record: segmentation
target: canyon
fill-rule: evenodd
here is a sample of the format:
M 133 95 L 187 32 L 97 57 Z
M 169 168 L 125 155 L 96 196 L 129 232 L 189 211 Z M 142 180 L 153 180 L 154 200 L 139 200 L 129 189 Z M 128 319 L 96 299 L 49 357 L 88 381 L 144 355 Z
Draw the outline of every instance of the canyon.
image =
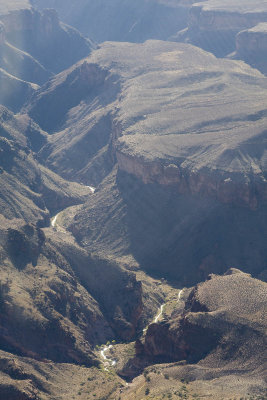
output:
M 266 139 L 267 135 L 266 26 L 266 9 L 264 0 L 250 2 L 211 0 L 199 2 L 181 0 L 139 0 L 133 4 L 126 0 L 105 1 L 81 0 L 74 2 L 56 0 L 10 1 L 0 0 L 0 385 L 0 400 L 163 399 L 266 399 L 266 288 L 267 186 Z

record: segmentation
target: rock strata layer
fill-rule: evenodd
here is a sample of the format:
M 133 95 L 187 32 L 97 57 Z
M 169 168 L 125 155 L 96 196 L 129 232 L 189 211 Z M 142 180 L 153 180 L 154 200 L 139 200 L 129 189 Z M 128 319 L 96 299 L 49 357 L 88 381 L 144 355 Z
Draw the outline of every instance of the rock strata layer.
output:
M 243 1 L 237 0 L 232 1 L 230 0 L 225 1 L 215 0 L 209 0 L 201 2 L 195 2 L 189 10 L 188 27 L 185 31 L 181 31 L 176 37 L 177 40 L 185 40 L 202 48 L 213 53 L 218 56 L 225 56 L 235 50 L 235 37 L 238 32 L 251 28 L 261 22 L 267 22 L 267 9 L 265 1 L 259 0 L 252 2 L 248 0 Z
M 265 74 L 267 74 L 267 23 L 264 23 L 260 23 L 254 27 L 243 31 L 239 32 L 236 37 L 236 51 L 234 54 L 234 58 L 241 59 L 263 72 Z

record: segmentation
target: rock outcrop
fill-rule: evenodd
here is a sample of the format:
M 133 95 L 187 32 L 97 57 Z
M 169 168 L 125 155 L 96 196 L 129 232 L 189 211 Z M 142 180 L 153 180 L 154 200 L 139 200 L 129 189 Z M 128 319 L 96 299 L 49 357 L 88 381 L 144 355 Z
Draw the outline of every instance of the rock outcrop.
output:
M 178 33 L 176 40 L 186 41 L 201 47 L 206 50 L 211 52 L 218 56 L 223 57 L 235 50 L 235 37 L 237 33 L 245 29 L 251 28 L 259 23 L 267 20 L 267 11 L 266 4 L 263 0 L 258 0 L 251 3 L 249 0 L 243 1 L 236 0 L 232 1 L 219 1 L 209 0 L 193 4 L 189 12 L 188 25 L 187 29 Z
M 100 92 L 108 86 L 107 80 L 108 76 L 108 71 L 93 63 L 89 63 L 85 61 L 81 62 L 53 78 L 44 85 L 30 100 L 29 105 L 25 109 L 28 113 L 42 128 L 50 133 L 59 129 L 64 123 L 69 111 L 80 104 L 84 100 L 88 98 L 89 100 L 98 96 Z M 66 100 L 63 102 L 61 101 L 62 97 Z
M 258 276 L 263 268 L 266 250 L 260 231 L 265 232 L 266 176 L 265 139 L 266 135 L 266 81 L 263 75 L 242 62 L 217 59 L 212 55 L 190 45 L 169 42 L 149 41 L 143 44 L 105 43 L 87 59 L 55 77 L 34 96 L 27 109 L 31 116 L 53 133 L 48 143 L 40 151 L 41 161 L 67 179 L 80 181 L 88 185 L 102 182 L 100 188 L 76 213 L 71 215 L 67 226 L 88 250 L 114 257 L 132 254 L 144 268 L 191 284 L 206 277 L 212 271 L 221 272 L 231 265 L 253 272 Z M 84 77 L 89 72 L 95 78 L 92 86 L 90 78 L 84 85 Z M 66 102 L 58 105 L 61 93 L 67 96 Z M 116 219 L 112 216 L 116 209 Z
M 0 68 L 1 90 L 0 103 L 17 112 L 22 106 L 31 96 L 36 89 L 50 78 L 53 73 L 58 73 L 89 54 L 94 46 L 90 40 L 83 38 L 79 32 L 72 28 L 61 23 L 59 20 L 55 10 L 46 10 L 41 13 L 31 7 L 29 2 L 15 2 L 11 1 L 8 5 L 4 4 L 0 4 Z
M 266 283 L 254 279 L 238 270 L 229 270 L 224 276 L 210 276 L 209 280 L 194 287 L 186 300 L 183 312 L 169 321 L 150 325 L 146 334 L 143 350 L 140 341 L 138 345 L 138 355 L 163 362 L 185 360 L 189 363 L 198 363 L 208 369 L 216 367 L 218 374 L 228 374 L 233 367 L 251 371 L 263 363 L 264 358 L 266 319 L 264 312 L 266 305 Z
M 254 67 L 258 69 L 265 74 L 267 74 L 267 22 L 263 23 L 260 23 L 254 27 L 242 31 L 237 34 L 236 39 L 236 50 L 232 57 L 243 60 Z
M 149 41 L 142 45 L 130 44 L 105 44 L 88 59 L 55 77 L 34 96 L 26 110 L 44 129 L 55 130 L 66 129 L 56 136 L 51 145 L 43 150 L 43 156 L 48 158 L 54 169 L 57 165 L 59 156 L 64 167 L 66 151 L 65 144 L 64 157 L 60 156 L 63 137 L 68 132 L 70 143 L 75 132 L 75 147 L 91 156 L 90 136 L 94 138 L 96 131 L 103 149 L 109 142 L 121 169 L 136 176 L 145 182 L 176 186 L 181 194 L 201 195 L 213 198 L 225 203 L 243 205 L 255 209 L 266 201 L 266 167 L 263 155 L 259 150 L 264 141 L 267 112 L 264 107 L 267 94 L 266 82 L 263 75 L 243 64 L 227 60 L 218 60 L 211 55 L 191 46 L 166 42 Z M 82 132 L 81 139 L 87 143 L 87 150 L 77 141 L 75 129 L 78 122 Z M 68 96 L 68 101 L 58 104 L 61 95 Z M 199 61 L 192 67 L 191 58 Z M 90 118 L 86 117 L 86 108 L 91 114 Z M 77 114 L 83 116 L 78 120 L 73 116 Z M 51 147 L 59 149 L 51 154 Z M 111 110 L 112 118 L 106 116 Z M 246 90 L 245 99 L 241 94 Z M 70 151 L 67 156 L 73 158 Z M 74 158 L 72 164 L 77 164 Z
M 120 169 L 136 176 L 145 183 L 157 183 L 164 186 L 175 186 L 180 194 L 189 194 L 195 196 L 200 196 L 212 198 L 226 204 L 233 204 L 241 206 L 246 206 L 254 210 L 261 204 L 265 203 L 267 199 L 267 183 L 264 178 L 244 177 L 240 176 L 235 178 L 227 177 L 227 174 L 214 174 L 213 176 L 205 171 L 188 171 L 181 168 L 176 163 L 168 164 L 163 161 L 153 162 L 130 156 L 119 151 L 116 152 L 118 163 Z
M 12 45 L 19 49 L 28 53 L 40 62 L 48 71 L 57 73 L 68 67 L 89 54 L 94 46 L 90 40 L 83 38 L 81 34 L 73 28 L 65 25 L 60 22 L 55 10 L 46 9 L 41 13 L 31 7 L 26 9 L 12 10 L 0 13 L 0 20 L 4 25 L 6 33 L 6 40 Z
M 47 138 L 47 134 L 40 129 L 28 116 L 24 115 L 16 116 L 4 107 L 0 107 L 0 128 L 1 132 L 0 143 L 0 179 L 1 183 L 0 192 L 1 196 L 0 205 L 0 210 L 1 214 L 10 219 L 15 218 L 21 218 L 30 223 L 45 225 L 49 224 L 49 212 L 54 213 L 60 209 L 83 202 L 91 193 L 90 188 L 74 183 L 68 182 L 45 167 L 39 164 L 35 159 L 34 151 L 38 151 L 46 142 Z

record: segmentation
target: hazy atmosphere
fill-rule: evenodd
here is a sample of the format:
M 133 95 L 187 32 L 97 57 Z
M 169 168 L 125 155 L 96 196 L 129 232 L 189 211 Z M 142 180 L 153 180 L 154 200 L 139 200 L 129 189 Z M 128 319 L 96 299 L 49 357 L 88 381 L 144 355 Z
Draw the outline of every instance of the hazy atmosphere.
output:
M 267 81 L 267 1 L 261 0 L 0 0 L 0 400 L 267 400 L 267 395 Z

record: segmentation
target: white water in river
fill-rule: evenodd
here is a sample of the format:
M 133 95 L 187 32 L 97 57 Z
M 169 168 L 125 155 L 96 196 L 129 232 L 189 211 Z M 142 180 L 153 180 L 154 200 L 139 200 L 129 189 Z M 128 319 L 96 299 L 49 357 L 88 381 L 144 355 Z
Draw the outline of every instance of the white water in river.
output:
M 56 221 L 59 214 L 58 214 L 52 218 L 51 222 L 51 226 L 54 227 L 55 227 Z
M 109 344 L 111 345 L 105 345 L 100 352 L 100 356 L 102 357 L 103 361 L 105 367 L 104 368 L 107 372 L 108 370 L 108 366 L 115 366 L 117 363 L 117 361 L 113 359 L 107 357 L 106 352 L 112 349 L 113 345 Z M 153 323 L 157 323 L 161 317 L 163 313 L 164 307 L 166 305 L 165 303 L 161 305 L 156 316 L 155 317 L 153 321 Z M 180 301 L 183 290 L 183 289 L 179 291 L 177 301 L 178 302 Z M 143 334 L 145 334 L 148 328 L 149 327 L 147 327 L 143 329 Z
M 161 305 L 159 312 L 156 316 L 153 322 L 156 323 L 157 323 L 159 319 L 162 315 L 165 304 L 165 303 Z
M 116 360 L 108 358 L 105 353 L 109 350 L 111 350 L 113 346 L 111 345 L 106 345 L 100 352 L 100 354 L 104 361 L 104 365 L 107 364 L 109 364 L 109 366 L 115 366 L 117 362 Z M 107 366 L 105 366 L 105 370 L 108 370 Z

